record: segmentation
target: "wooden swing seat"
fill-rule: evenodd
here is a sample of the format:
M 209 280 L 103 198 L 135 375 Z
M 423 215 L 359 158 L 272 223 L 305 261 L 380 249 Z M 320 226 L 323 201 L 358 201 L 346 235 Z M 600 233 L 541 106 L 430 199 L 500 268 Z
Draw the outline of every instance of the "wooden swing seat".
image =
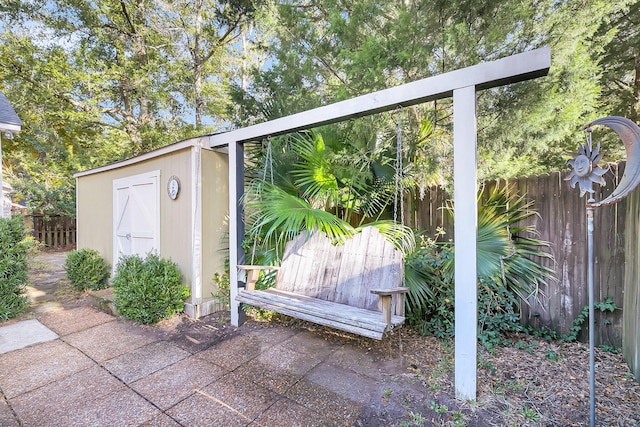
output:
M 240 265 L 238 269 L 247 272 L 246 287 L 239 290 L 236 300 L 242 303 L 275 311 L 282 314 L 371 338 L 381 340 L 385 333 L 404 323 L 404 296 L 409 289 L 402 286 L 404 266 L 402 254 L 373 227 L 365 227 L 362 231 L 339 246 L 334 246 L 327 237 L 318 232 L 302 233 L 286 244 L 281 267 Z M 274 287 L 266 290 L 255 290 L 260 270 L 277 270 Z

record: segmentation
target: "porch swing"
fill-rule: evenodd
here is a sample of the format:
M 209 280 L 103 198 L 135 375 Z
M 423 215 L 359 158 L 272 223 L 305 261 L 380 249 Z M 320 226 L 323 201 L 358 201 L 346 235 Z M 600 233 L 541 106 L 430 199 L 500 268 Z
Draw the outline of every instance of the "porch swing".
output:
M 246 274 L 246 285 L 238 291 L 236 301 L 246 304 L 270 310 L 296 318 L 370 338 L 381 340 L 385 334 L 404 323 L 405 294 L 410 290 L 403 286 L 404 268 L 403 254 L 374 227 L 368 226 L 339 246 L 335 246 L 322 232 L 306 231 L 286 243 L 280 267 L 245 265 L 237 265 L 239 272 Z M 398 113 L 395 176 L 394 219 L 396 223 L 400 212 L 400 222 L 403 226 L 401 118 Z M 274 287 L 264 290 L 256 290 L 255 286 L 261 270 L 277 270 Z M 268 142 L 264 179 L 267 168 L 271 166 L 271 148 Z

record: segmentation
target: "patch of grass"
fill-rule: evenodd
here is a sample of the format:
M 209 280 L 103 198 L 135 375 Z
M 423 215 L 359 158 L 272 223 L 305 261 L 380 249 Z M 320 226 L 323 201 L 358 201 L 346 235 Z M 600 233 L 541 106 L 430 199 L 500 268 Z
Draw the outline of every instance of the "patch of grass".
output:
M 409 423 L 404 425 L 409 426 L 422 426 L 425 424 L 426 420 L 424 416 L 419 412 L 415 412 L 411 411 L 406 415 L 409 417 Z
M 448 407 L 445 405 L 441 405 L 432 400 L 430 406 L 431 410 L 439 414 L 443 414 L 448 412 Z
M 540 421 L 540 414 L 534 409 L 525 404 L 522 408 L 520 412 L 519 412 L 522 417 L 526 420 L 535 422 Z

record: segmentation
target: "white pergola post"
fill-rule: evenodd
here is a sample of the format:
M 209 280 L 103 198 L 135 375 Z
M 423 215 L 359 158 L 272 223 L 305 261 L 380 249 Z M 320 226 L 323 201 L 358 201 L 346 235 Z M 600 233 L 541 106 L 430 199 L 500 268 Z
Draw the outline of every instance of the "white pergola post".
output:
M 236 299 L 240 283 L 236 266 L 244 262 L 244 252 L 242 246 L 242 242 L 244 238 L 244 221 L 242 212 L 241 199 L 244 189 L 244 149 L 241 143 L 233 142 L 228 144 L 229 160 L 229 251 L 230 275 L 230 309 L 231 323 L 237 326 L 245 322 L 245 315 Z
M 281 118 L 225 133 L 209 136 L 210 148 L 229 146 L 229 222 L 231 313 L 232 324 L 237 326 L 243 322 L 243 314 L 235 300 L 239 287 L 244 285 L 238 279 L 237 265 L 243 262 L 242 240 L 245 236 L 240 199 L 243 193 L 243 143 L 342 121 L 453 96 L 454 100 L 454 136 L 455 266 L 455 376 L 456 396 L 461 399 L 476 399 L 477 321 L 477 259 L 476 255 L 477 233 L 476 164 L 476 91 L 536 78 L 547 74 L 551 63 L 550 48 L 544 47 L 539 49 L 427 78 Z
M 471 86 L 454 90 L 453 95 L 454 182 L 454 227 L 455 261 L 455 369 L 456 397 L 465 400 L 475 400 L 476 396 L 477 324 L 477 212 L 476 117 L 476 86 Z

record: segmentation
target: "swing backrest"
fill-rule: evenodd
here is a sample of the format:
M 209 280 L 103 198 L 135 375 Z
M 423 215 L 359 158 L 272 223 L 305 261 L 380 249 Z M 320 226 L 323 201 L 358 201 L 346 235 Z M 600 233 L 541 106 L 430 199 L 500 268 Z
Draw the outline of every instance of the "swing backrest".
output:
M 277 274 L 275 288 L 316 298 L 371 310 L 378 311 L 378 296 L 370 293 L 370 289 L 393 288 L 402 286 L 403 281 L 404 263 L 402 253 L 383 237 L 375 227 L 365 227 L 362 231 L 341 245 L 335 247 L 324 234 L 317 232 L 303 232 L 287 244 L 283 256 L 283 261 Z

